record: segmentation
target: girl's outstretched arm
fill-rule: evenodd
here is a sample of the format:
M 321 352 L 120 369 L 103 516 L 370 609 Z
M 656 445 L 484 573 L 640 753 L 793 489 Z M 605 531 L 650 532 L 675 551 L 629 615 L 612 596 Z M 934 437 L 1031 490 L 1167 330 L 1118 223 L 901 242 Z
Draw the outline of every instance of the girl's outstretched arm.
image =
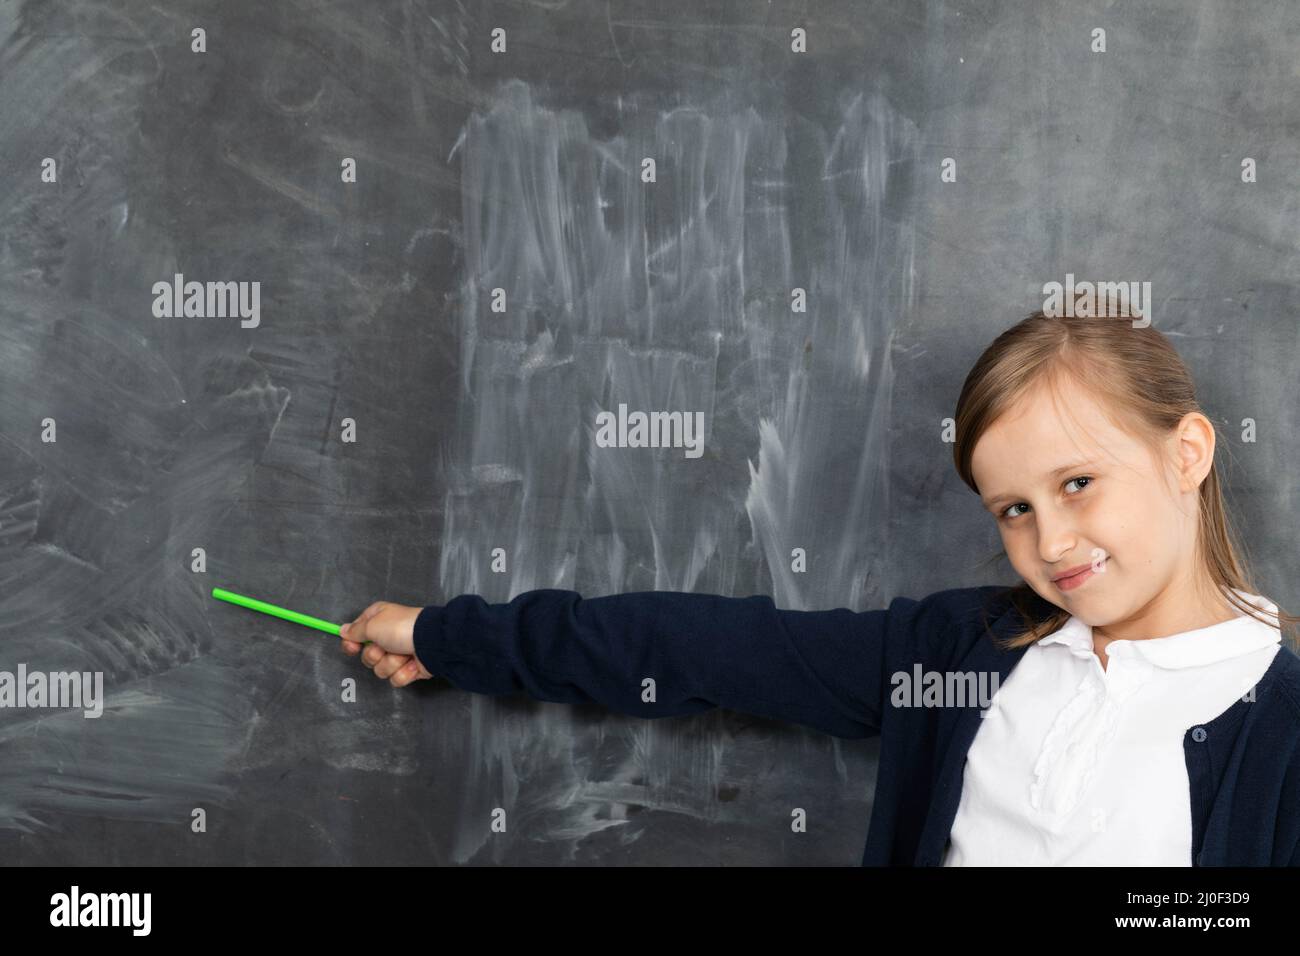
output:
M 693 714 L 718 706 L 745 713 L 805 725 L 839 737 L 856 738 L 876 734 L 891 687 L 889 673 L 899 662 L 920 660 L 918 646 L 940 636 L 954 602 L 895 598 L 887 609 L 855 612 L 845 608 L 812 611 L 778 610 L 770 596 L 735 597 L 670 591 L 631 592 L 587 599 L 570 590 L 542 589 L 523 592 L 507 603 L 492 604 L 470 593 L 420 610 L 414 626 L 414 653 L 424 668 L 465 690 L 492 695 L 522 693 L 543 701 L 601 704 L 619 713 L 651 718 Z

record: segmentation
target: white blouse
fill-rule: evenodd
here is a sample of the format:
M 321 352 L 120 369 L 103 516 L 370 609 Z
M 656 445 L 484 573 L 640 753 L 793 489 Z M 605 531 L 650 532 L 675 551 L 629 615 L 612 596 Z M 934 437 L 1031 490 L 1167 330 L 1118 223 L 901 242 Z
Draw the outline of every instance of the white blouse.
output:
M 1030 646 L 999 687 L 968 751 L 960 800 L 942 865 L 1191 865 L 1192 828 L 1189 779 L 1182 745 L 1187 730 L 1208 722 L 1251 691 L 1280 648 L 1279 630 L 1240 612 L 1235 619 L 1161 638 L 1112 641 L 1106 648 L 1108 663 L 1104 670 L 1093 648 L 1092 627 L 1071 616 L 1059 630 Z M 1247 602 L 1273 613 L 1278 607 L 1266 598 L 1237 591 Z

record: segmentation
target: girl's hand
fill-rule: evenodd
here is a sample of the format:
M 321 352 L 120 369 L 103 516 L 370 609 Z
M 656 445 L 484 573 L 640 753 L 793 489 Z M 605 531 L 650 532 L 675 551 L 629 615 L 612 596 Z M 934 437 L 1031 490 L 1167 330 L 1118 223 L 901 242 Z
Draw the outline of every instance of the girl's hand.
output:
M 415 656 L 413 640 L 414 622 L 423 608 L 378 601 L 371 604 L 352 622 L 342 625 L 340 633 L 343 653 L 354 655 L 361 651 L 363 642 L 371 642 L 361 654 L 362 664 L 373 669 L 376 677 L 389 680 L 394 687 L 402 687 L 418 679 L 427 679 L 432 677 Z

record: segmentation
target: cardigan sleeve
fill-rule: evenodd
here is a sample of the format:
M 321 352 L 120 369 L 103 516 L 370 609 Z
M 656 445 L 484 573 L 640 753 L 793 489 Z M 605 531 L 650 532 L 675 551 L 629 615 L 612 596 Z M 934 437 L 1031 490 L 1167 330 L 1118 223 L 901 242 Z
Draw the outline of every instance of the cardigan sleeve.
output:
M 631 592 L 587 599 L 570 590 L 542 589 L 523 592 L 506 603 L 490 603 L 470 593 L 421 609 L 414 628 L 415 654 L 426 669 L 464 690 L 493 695 L 521 693 L 543 701 L 599 704 L 620 713 L 649 718 L 695 714 L 716 707 L 807 726 L 838 737 L 857 738 L 879 734 L 882 708 L 890 688 L 886 661 L 917 658 L 906 647 L 940 627 L 945 616 L 939 594 L 919 601 L 898 596 L 886 608 L 856 612 L 845 608 L 804 611 L 778 609 L 768 595 L 737 597 L 669 591 Z

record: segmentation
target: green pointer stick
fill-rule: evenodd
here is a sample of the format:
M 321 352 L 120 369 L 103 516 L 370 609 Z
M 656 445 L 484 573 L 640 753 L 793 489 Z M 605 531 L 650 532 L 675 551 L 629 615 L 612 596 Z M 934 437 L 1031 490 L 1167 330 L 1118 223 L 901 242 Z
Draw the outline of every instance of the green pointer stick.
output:
M 340 632 L 340 626 L 331 622 L 283 608 L 220 588 L 214 587 L 211 592 L 213 597 L 247 608 L 332 634 L 338 636 Z M 364 640 L 363 644 L 372 643 Z

